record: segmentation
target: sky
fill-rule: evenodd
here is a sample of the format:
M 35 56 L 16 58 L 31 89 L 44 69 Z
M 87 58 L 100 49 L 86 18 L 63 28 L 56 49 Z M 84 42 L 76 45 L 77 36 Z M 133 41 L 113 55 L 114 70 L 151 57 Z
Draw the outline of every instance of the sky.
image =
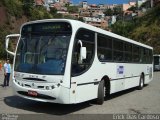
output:
M 76 4 L 77 3 L 78 3 L 82 1 L 87 1 L 89 5 L 90 4 L 117 4 L 128 3 L 129 0 L 71 0 L 72 2 Z

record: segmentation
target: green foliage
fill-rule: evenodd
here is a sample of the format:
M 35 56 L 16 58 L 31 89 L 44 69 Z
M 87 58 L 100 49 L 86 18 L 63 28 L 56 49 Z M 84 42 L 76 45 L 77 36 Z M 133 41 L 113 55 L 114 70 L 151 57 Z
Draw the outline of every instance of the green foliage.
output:
M 142 4 L 140 7 L 140 9 L 145 8 L 150 8 L 151 7 L 151 3 L 150 2 L 152 1 L 149 0 L 143 3 Z
M 109 8 L 110 9 L 105 9 L 107 10 L 103 13 L 107 16 L 118 15 L 121 15 L 123 13 L 121 7 L 114 7 L 113 10 Z
M 67 9 L 68 12 L 71 13 L 77 13 L 78 11 L 78 7 L 76 6 L 68 6 Z
M 138 41 L 142 42 L 151 46 L 154 48 L 154 53 L 160 54 L 160 5 L 159 5 L 154 8 L 150 10 L 142 17 L 136 20 L 137 24 L 136 22 L 137 26 L 133 31 L 131 35 L 130 33 L 130 37 Z
M 82 22 L 84 22 L 83 17 L 79 17 L 78 20 Z
M 133 6 L 127 9 L 130 11 L 131 11 L 135 12 L 137 9 L 137 7 Z
M 50 14 L 54 15 L 57 14 L 57 9 L 55 8 L 50 8 Z
M 8 28 L 7 30 L 8 26 L 6 25 L 2 25 L 4 26 L 0 26 L 0 58 L 3 59 L 1 58 L 6 58 L 6 52 L 4 48 L 5 48 L 5 43 L 4 45 L 5 41 L 5 37 L 9 32 Z
M 18 0 L 3 0 L 3 3 L 6 7 L 9 14 L 18 18 L 22 17 L 23 13 L 22 6 L 22 2 L 21 2 Z
M 134 22 L 124 21 L 120 20 L 111 26 L 112 32 L 113 32 L 120 35 L 127 37 L 131 34 L 130 33 L 134 27 L 135 26 Z
M 32 10 L 34 9 L 33 5 L 34 7 L 34 0 L 22 0 L 23 6 L 23 10 L 26 16 L 31 16 L 32 14 Z
M 59 13 L 55 14 L 54 13 L 53 18 L 63 18 L 63 15 Z
M 52 15 L 48 12 L 47 11 L 44 7 L 35 7 L 32 11 L 31 15 L 29 16 L 30 18 L 30 20 L 37 20 L 44 19 L 48 19 L 52 18 Z
M 116 15 L 121 15 L 122 14 L 122 10 L 121 7 L 117 6 L 119 7 L 114 7 L 113 10 L 113 14 Z
M 109 9 L 105 9 L 107 10 L 103 13 L 107 16 L 112 16 L 113 14 L 113 9 L 112 11 L 109 7 Z
M 53 18 L 53 15 L 51 14 L 43 7 L 34 6 L 34 0 L 0 0 L 0 6 L 1 6 L 5 7 L 7 11 L 5 12 L 7 13 L 6 16 L 7 20 L 3 23 L 1 24 L 0 29 L 0 58 L 6 58 L 7 53 L 6 52 L 4 48 L 5 48 L 5 36 L 11 33 L 15 33 L 15 29 L 14 31 L 15 25 L 15 20 L 21 20 L 19 19 L 23 16 L 26 16 L 27 20 L 25 21 L 44 19 L 48 19 Z M 10 46 L 12 50 L 14 46 L 11 43 Z M 60 17 L 62 17 L 61 15 Z M 20 26 L 19 24 L 18 26 Z M 55 15 L 56 17 L 56 14 Z M 15 18 L 17 19 L 14 19 Z

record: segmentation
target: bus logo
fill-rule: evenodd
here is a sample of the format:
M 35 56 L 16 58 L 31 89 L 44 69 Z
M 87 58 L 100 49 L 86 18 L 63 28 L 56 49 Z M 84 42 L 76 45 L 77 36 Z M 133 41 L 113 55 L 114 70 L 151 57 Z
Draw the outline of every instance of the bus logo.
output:
M 118 66 L 117 69 L 117 74 L 123 74 L 124 72 L 124 66 Z

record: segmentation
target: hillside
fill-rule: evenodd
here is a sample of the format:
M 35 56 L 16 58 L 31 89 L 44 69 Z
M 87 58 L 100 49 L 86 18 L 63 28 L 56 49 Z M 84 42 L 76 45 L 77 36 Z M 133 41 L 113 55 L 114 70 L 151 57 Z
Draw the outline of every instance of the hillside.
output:
M 160 5 L 159 5 L 154 8 L 148 11 L 145 15 L 140 18 L 137 19 L 137 24 L 135 28 L 134 28 L 129 36 L 130 37 L 136 40 L 151 46 L 154 48 L 154 54 L 160 54 Z
M 120 35 L 130 38 L 139 42 L 152 46 L 154 49 L 154 54 L 160 54 L 160 5 L 157 5 L 157 6 L 147 11 L 144 15 L 140 17 L 136 17 L 132 20 L 128 21 L 121 20 L 117 21 L 114 25 L 111 26 L 112 32 L 113 32 Z
M 5 37 L 8 34 L 15 33 L 19 33 L 20 26 L 24 23 L 31 20 L 44 19 L 54 18 L 53 17 L 53 15 L 46 11 L 46 9 L 42 7 L 35 7 L 33 4 L 33 0 L 1 0 L 0 3 L 0 58 L 2 59 L 6 58 L 6 54 L 7 55 L 4 49 Z M 12 44 L 10 44 L 11 48 L 13 48 Z

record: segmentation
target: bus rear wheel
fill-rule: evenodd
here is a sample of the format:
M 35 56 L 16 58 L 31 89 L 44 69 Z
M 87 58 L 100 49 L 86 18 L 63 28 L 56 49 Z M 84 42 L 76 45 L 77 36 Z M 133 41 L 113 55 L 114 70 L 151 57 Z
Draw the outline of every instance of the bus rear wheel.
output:
M 97 103 L 97 104 L 102 105 L 104 101 L 104 93 L 105 95 L 104 90 L 104 86 L 105 88 L 104 84 L 104 80 L 103 80 L 99 83 L 98 90 Z
M 144 77 L 145 76 L 141 75 L 138 88 L 140 90 L 142 90 L 144 86 Z

